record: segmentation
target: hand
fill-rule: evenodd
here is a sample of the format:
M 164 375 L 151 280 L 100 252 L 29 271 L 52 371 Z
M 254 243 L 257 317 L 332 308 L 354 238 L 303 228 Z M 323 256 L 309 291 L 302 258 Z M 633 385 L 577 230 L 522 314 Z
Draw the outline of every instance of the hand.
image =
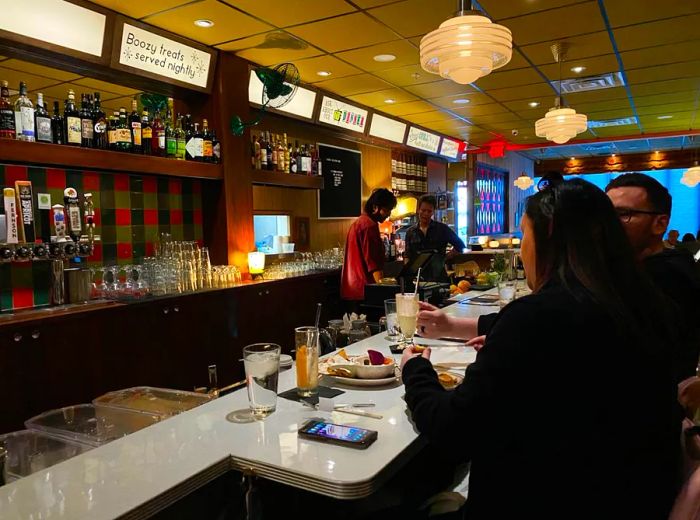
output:
M 470 346 L 475 348 L 474 349 L 478 352 L 485 346 L 486 337 L 485 335 L 481 335 L 473 338 L 466 343 L 466 346 Z
M 415 357 L 422 357 L 426 359 L 430 359 L 431 351 L 430 347 L 428 347 L 420 353 L 414 352 L 412 346 L 410 346 L 405 348 L 401 360 L 400 367 L 402 371 L 407 362 Z
M 452 325 L 450 317 L 440 310 L 433 306 L 420 301 L 420 310 L 417 316 L 417 328 L 422 337 L 437 339 L 450 336 Z

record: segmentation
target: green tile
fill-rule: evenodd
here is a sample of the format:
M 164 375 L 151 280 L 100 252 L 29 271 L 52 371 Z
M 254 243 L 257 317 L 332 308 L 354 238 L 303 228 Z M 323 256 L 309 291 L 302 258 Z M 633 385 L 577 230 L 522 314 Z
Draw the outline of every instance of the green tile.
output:
M 145 241 L 150 242 L 156 242 L 159 237 L 159 227 L 157 226 L 149 225 L 144 227 L 144 233 Z
M 172 236 L 172 239 L 176 241 L 180 241 L 185 240 L 184 235 L 183 225 L 179 224 L 181 225 L 171 225 L 170 228 L 170 232 Z
M 169 209 L 182 209 L 183 202 L 181 197 L 182 196 L 170 194 L 172 195 L 169 195 Z
M 144 194 L 141 192 L 130 192 L 130 207 L 133 209 L 144 209 Z
M 154 193 L 144 193 L 143 196 L 144 200 L 143 201 L 143 209 L 158 209 L 158 194 Z
M 116 229 L 116 238 L 118 243 L 130 243 L 132 238 L 131 226 L 118 226 Z
M 18 287 L 27 288 L 32 287 L 32 274 L 31 263 L 20 263 L 12 264 L 11 273 L 11 282 L 13 287 Z
M 119 208 L 123 209 L 131 207 L 130 194 L 129 192 L 114 192 L 115 208 Z
M 145 226 L 141 225 L 131 225 L 131 232 L 132 242 L 135 243 L 141 242 L 145 242 Z

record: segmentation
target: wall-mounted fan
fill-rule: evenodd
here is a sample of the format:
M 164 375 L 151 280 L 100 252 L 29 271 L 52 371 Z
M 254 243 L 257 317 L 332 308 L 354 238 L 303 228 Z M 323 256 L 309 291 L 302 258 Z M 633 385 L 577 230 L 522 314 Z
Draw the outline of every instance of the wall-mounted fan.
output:
M 288 103 L 294 96 L 297 90 L 300 79 L 299 72 L 295 65 L 288 63 L 283 63 L 271 68 L 261 67 L 255 69 L 255 73 L 263 86 L 261 104 L 261 108 L 256 119 L 245 123 L 237 114 L 233 116 L 230 123 L 232 133 L 237 136 L 241 136 L 245 128 L 257 125 L 261 120 L 267 107 L 280 108 Z

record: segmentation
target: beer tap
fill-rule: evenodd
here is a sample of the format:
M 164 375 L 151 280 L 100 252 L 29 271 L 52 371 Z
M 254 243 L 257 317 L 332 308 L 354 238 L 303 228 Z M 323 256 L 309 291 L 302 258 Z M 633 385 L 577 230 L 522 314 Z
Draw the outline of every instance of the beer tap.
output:
M 80 239 L 82 228 L 82 223 L 80 213 L 79 201 L 77 192 L 73 187 L 69 187 L 64 190 L 64 196 L 65 210 L 67 215 L 69 234 L 72 240 L 77 243 Z

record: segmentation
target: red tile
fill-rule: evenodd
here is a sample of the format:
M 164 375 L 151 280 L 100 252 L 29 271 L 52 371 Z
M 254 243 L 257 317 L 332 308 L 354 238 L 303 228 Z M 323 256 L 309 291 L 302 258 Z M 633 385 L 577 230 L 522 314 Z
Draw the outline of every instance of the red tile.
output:
M 126 226 L 131 225 L 131 209 L 115 209 L 115 224 L 118 226 Z
M 132 247 L 131 243 L 117 243 L 117 255 L 119 259 L 132 259 L 133 254 Z
M 92 172 L 87 171 L 83 173 L 83 188 L 84 192 L 99 192 L 100 188 L 100 177 L 98 173 Z
M 13 308 L 17 309 L 24 308 L 29 308 L 34 306 L 34 297 L 32 288 L 14 288 L 12 294 Z
M 100 208 L 94 208 L 94 223 L 96 227 L 101 225 L 101 212 Z
M 158 209 L 144 209 L 144 225 L 158 225 Z
M 173 225 L 178 225 L 183 223 L 183 214 L 182 210 L 178 209 L 173 209 L 171 210 L 170 211 L 170 224 Z
M 114 174 L 114 191 L 129 191 L 129 178 L 127 174 Z
M 59 169 L 46 169 L 46 184 L 48 189 L 57 189 L 64 190 L 66 187 L 66 174 L 65 170 Z
M 153 242 L 146 242 L 145 247 L 146 252 L 146 256 L 150 257 L 153 256 L 155 251 Z
M 94 246 L 93 255 L 88 258 L 89 261 L 92 261 L 101 262 L 103 258 L 103 252 L 102 243 L 100 242 L 95 242 Z
M 192 185 L 192 193 L 196 194 L 200 194 L 201 192 L 201 181 L 197 180 L 193 180 Z
M 142 187 L 143 193 L 157 193 L 157 180 L 153 177 L 143 177 L 143 182 Z
M 180 179 L 169 179 L 169 193 L 178 195 L 181 194 L 182 190 L 182 184 Z
M 197 242 L 195 243 L 197 243 L 199 247 L 204 247 L 204 243 L 203 239 L 199 239 L 195 241 Z
M 202 225 L 203 216 L 202 214 L 202 210 L 200 209 L 196 209 L 194 210 L 193 211 L 193 223 L 196 225 Z
M 27 167 L 22 166 L 10 165 L 6 165 L 4 170 L 5 172 L 5 186 L 8 187 L 14 188 L 15 181 L 20 180 L 28 180 L 28 171 Z M 65 188 L 64 184 L 61 189 Z

